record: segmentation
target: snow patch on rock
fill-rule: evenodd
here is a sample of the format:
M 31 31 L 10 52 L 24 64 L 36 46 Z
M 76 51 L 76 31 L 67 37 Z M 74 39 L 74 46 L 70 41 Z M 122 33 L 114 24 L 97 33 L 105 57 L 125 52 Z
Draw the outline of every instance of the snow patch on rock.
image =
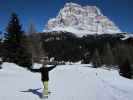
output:
M 45 27 L 44 32 L 51 31 L 65 31 L 70 32 L 76 34 L 76 35 L 81 37 L 88 34 L 102 34 L 107 33 L 111 34 L 116 33 L 120 33 L 121 31 L 110 19 L 103 15 L 98 7 L 94 6 L 84 6 L 82 7 L 81 5 L 74 3 L 66 3 L 63 9 L 60 10 L 58 16 L 55 18 L 49 20 Z

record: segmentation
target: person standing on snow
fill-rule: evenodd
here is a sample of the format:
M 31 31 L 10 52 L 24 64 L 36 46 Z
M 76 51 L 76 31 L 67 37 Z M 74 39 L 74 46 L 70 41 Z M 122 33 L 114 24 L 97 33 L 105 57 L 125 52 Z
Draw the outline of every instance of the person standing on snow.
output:
M 41 73 L 41 80 L 43 84 L 43 94 L 42 92 L 43 95 L 41 96 L 48 97 L 48 87 L 49 75 L 49 71 L 51 71 L 54 67 L 55 69 L 56 65 L 54 65 L 50 67 L 46 67 L 47 61 L 43 59 L 41 61 L 42 65 L 43 64 L 41 68 L 37 69 L 30 69 L 31 72 L 37 72 Z

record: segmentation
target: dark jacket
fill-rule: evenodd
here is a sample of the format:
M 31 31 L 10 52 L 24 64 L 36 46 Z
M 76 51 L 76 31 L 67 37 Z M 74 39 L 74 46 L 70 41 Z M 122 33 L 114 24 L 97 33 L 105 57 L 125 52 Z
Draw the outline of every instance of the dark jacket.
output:
M 32 73 L 33 72 L 37 72 L 41 73 L 41 80 L 44 81 L 49 81 L 49 71 L 51 71 L 54 67 L 55 69 L 56 65 L 54 65 L 50 67 L 42 67 L 39 69 L 30 69 Z

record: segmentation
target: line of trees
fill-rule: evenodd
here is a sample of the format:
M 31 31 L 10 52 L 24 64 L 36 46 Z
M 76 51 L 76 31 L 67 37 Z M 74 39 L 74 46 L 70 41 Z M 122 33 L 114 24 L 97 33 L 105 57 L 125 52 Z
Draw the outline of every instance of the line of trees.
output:
M 108 43 L 101 54 L 97 49 L 96 49 L 93 55 L 91 60 L 94 66 L 94 67 L 98 67 L 103 65 L 107 65 L 105 66 L 110 69 L 111 68 L 112 68 L 117 65 L 119 70 L 120 75 L 125 77 L 131 79 L 133 75 L 133 65 L 132 67 L 133 63 L 133 47 L 131 45 L 125 44 L 119 44 L 115 45 L 112 49 Z
M 104 65 L 109 68 L 111 68 L 115 66 L 119 66 L 117 68 L 119 67 L 120 71 L 125 69 L 121 67 L 125 62 L 127 59 L 129 62 L 131 66 L 133 63 L 133 47 L 132 43 L 129 43 L 125 41 L 120 39 L 122 37 L 120 36 L 119 38 L 111 35 L 106 36 L 106 38 L 103 36 L 92 36 L 79 38 L 69 33 L 65 33 L 61 32 L 62 33 L 54 32 L 54 35 L 53 33 L 41 34 L 42 39 L 45 49 L 48 53 L 48 56 L 51 57 L 55 57 L 56 60 L 61 61 L 70 61 L 74 62 L 77 61 L 82 60 L 82 63 L 88 63 L 92 62 L 94 66 L 95 67 L 99 67 L 103 65 Z M 128 65 L 125 67 L 133 67 Z M 68 34 L 69 34 L 69 36 L 65 35 Z M 132 68 L 128 68 L 131 69 L 132 71 Z M 133 75 L 131 74 L 130 74 L 131 76 Z M 126 73 L 128 73 L 127 71 Z
M 104 64 L 108 66 L 113 65 L 119 65 L 123 63 L 124 61 L 128 59 L 130 63 L 132 63 L 133 65 L 133 46 L 126 44 L 119 43 L 119 44 L 114 45 L 111 49 L 110 44 L 105 45 L 105 46 L 102 52 L 101 52 L 96 49 L 94 53 L 93 52 L 92 60 L 90 61 L 94 62 L 94 65 L 96 62 L 96 66 L 99 66 Z M 93 60 L 94 59 L 96 60 Z

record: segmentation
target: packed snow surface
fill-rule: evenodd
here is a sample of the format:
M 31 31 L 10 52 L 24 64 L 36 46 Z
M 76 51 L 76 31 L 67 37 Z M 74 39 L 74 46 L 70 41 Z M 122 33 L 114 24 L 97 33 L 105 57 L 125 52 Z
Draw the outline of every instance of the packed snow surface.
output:
M 116 70 L 107 70 L 100 68 L 97 69 L 88 67 L 86 67 L 91 65 L 87 65 L 78 64 L 74 65 L 59 65 L 48 74 L 50 74 L 49 89 L 50 92 L 49 97 L 47 100 L 133 100 L 133 80 L 131 80 L 121 77 Z M 40 80 L 40 74 L 38 73 L 33 73 L 14 64 L 10 63 L 5 63 L 1 66 L 4 68 L 0 70 L 0 100 L 41 100 L 42 84 Z

